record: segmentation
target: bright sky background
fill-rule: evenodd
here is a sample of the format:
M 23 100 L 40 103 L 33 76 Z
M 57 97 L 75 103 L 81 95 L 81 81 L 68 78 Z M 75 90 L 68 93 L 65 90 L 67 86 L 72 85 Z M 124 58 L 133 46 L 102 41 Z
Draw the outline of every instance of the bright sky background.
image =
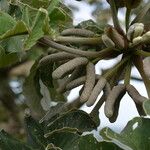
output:
M 107 126 L 117 131 L 118 132 L 122 130 L 129 120 L 130 120 L 136 116 L 138 116 L 137 109 L 136 111 L 135 105 L 130 97 L 126 94 L 122 100 L 121 102 L 118 119 L 117 120 L 115 123 L 110 123 L 106 117 L 105 118 L 103 106 L 100 110 L 100 114 L 101 124 L 99 129 L 100 129 Z M 93 19 L 94 21 L 94 17 L 91 14 L 95 7 L 94 5 L 90 5 L 85 2 L 78 2 L 74 0 L 65 0 L 66 5 L 71 4 L 78 7 L 79 9 L 79 11 L 75 11 L 73 15 L 74 15 L 74 24 L 78 24 L 80 22 L 84 20 Z M 96 66 L 96 71 L 99 72 L 103 68 L 111 67 L 117 60 L 109 60 L 111 61 L 106 60 L 108 61 L 103 61 L 99 62 Z M 143 83 L 139 82 L 131 81 L 131 84 L 135 86 L 140 93 L 145 96 L 147 96 L 145 88 Z M 77 88 L 73 90 L 72 91 L 68 98 L 70 100 L 74 98 L 78 95 L 79 88 Z M 133 70 L 132 68 L 132 74 L 134 74 L 134 76 L 139 76 L 139 75 L 138 71 L 134 68 Z M 93 107 L 87 108 L 89 107 L 84 106 L 83 109 L 88 112 L 90 112 L 91 111 Z M 119 15 L 119 18 L 123 18 L 121 12 Z M 105 7 L 109 7 L 110 6 L 106 3 Z M 124 12 L 124 10 L 121 11 Z M 107 0 L 103 0 L 105 1 Z

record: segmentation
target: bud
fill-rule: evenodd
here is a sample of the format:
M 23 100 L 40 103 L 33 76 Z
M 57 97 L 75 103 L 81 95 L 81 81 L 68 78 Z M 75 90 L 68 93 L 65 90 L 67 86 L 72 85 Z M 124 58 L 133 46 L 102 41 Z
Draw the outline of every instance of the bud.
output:
M 124 40 L 122 36 L 123 35 L 120 35 L 116 29 L 111 26 L 110 26 L 106 28 L 105 31 L 106 35 L 116 44 L 114 45 L 120 49 L 123 49 L 125 46 Z
M 109 48 L 114 47 L 115 47 L 115 43 L 105 34 L 101 36 L 103 37 L 102 38 L 104 45 L 105 43 L 105 46 Z
M 142 37 L 140 36 L 133 39 L 133 44 L 137 44 L 136 45 L 142 42 Z
M 149 31 L 145 33 L 142 37 L 143 42 L 148 43 L 150 43 L 150 31 Z
M 132 9 L 138 7 L 140 4 L 142 0 L 124 0 L 125 4 L 128 9 Z
M 127 33 L 127 38 L 132 41 L 132 39 L 137 38 L 135 37 L 141 36 L 144 30 L 144 24 L 142 23 L 136 23 L 131 26 L 130 27 Z
M 125 7 L 125 5 L 124 0 L 118 0 L 120 1 L 116 0 L 115 1 L 116 7 L 118 8 Z M 110 0 L 108 0 L 107 1 L 110 5 Z

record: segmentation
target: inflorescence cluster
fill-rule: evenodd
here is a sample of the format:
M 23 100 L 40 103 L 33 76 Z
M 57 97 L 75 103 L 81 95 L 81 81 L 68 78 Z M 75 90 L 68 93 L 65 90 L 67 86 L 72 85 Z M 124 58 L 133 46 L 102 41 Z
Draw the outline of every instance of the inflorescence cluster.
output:
M 63 79 L 57 90 L 58 92 L 63 93 L 81 85 L 83 85 L 80 91 L 80 102 L 85 104 L 90 107 L 95 103 L 97 98 L 99 94 L 103 91 L 103 95 L 98 101 L 96 105 L 99 105 L 99 109 L 105 101 L 105 106 L 104 108 L 105 114 L 111 122 L 115 121 L 118 115 L 118 111 L 120 102 L 122 98 L 125 94 L 127 92 L 129 96 L 133 99 L 140 115 L 145 115 L 142 106 L 143 102 L 148 99 L 140 94 L 139 93 L 134 86 L 130 84 L 131 74 L 131 70 L 133 65 L 137 68 L 140 73 L 143 80 L 148 93 L 148 97 L 150 97 L 150 80 L 146 75 L 143 68 L 143 58 L 150 56 L 150 52 L 148 51 L 148 47 L 150 43 L 150 31 L 145 30 L 143 23 L 135 23 L 128 26 L 126 34 L 122 29 L 117 27 L 116 25 L 112 26 L 108 25 L 104 30 L 103 34 L 96 34 L 92 31 L 86 29 L 76 28 L 67 29 L 62 32 L 60 36 L 59 36 L 54 39 L 47 37 L 45 37 L 39 40 L 41 44 L 42 43 L 47 46 L 55 49 L 54 53 L 52 53 L 42 58 L 39 63 L 39 68 L 54 62 L 59 66 L 53 71 L 52 76 L 54 80 Z M 112 68 L 104 72 L 100 75 L 95 73 L 95 65 L 100 61 L 114 58 L 120 55 L 122 56 L 121 60 Z M 120 80 L 124 80 L 123 84 L 118 83 Z

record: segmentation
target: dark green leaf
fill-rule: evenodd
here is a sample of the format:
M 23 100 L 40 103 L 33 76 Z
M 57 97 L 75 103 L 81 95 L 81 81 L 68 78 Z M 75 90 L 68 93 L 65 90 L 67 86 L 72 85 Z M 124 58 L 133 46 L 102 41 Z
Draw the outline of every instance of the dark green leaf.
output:
M 47 145 L 46 150 L 63 150 L 61 148 L 54 146 L 52 143 Z
M 6 52 L 22 52 L 24 49 L 23 45 L 24 43 L 25 36 L 21 35 L 23 36 L 16 36 L 5 39 L 1 42 L 1 46 L 5 49 Z
M 64 129 L 53 132 L 48 138 L 49 142 L 50 142 L 64 150 L 120 150 L 122 149 L 112 143 L 102 142 L 98 142 L 93 136 L 93 135 L 80 136 L 77 132 L 76 130 L 68 131 L 70 130 L 62 130 Z
M 40 77 L 42 81 L 45 85 L 46 86 L 49 88 L 53 88 L 54 86 L 53 85 L 53 81 L 52 77 L 53 67 L 54 63 L 53 62 L 49 62 L 51 63 L 44 65 L 44 68 L 43 66 L 39 68 L 40 73 Z
M 150 115 L 150 100 L 146 100 L 148 101 L 144 101 L 143 106 L 144 110 L 147 115 Z
M 48 125 L 47 131 L 50 132 L 54 131 L 55 130 L 60 129 L 64 127 L 76 128 L 81 132 L 90 131 L 97 128 L 96 124 L 95 123 L 86 112 L 79 110 L 74 110 L 70 111 L 62 115 L 52 122 L 51 121 Z
M 27 133 L 28 139 L 28 141 L 29 145 L 36 149 L 44 150 L 47 145 L 48 144 L 46 139 L 44 137 L 44 129 L 42 125 L 43 124 L 39 124 L 38 121 L 34 120 L 31 116 L 26 116 L 25 119 L 25 125 Z
M 98 34 L 102 34 L 103 32 L 103 31 L 99 26 L 99 25 L 92 20 L 86 20 L 88 21 L 84 21 L 80 23 L 77 27 L 77 28 L 81 28 L 90 30 Z
M 64 107 L 64 103 L 61 102 L 59 103 L 55 106 L 52 106 L 42 119 L 39 121 L 40 123 L 45 122 L 52 122 L 57 119 L 57 116 L 58 118 L 60 114 L 65 112 Z
M 3 150 L 32 150 L 29 146 L 15 139 L 9 135 L 9 134 L 2 130 L 0 133 L 0 149 Z
M 124 1 L 126 6 L 128 9 L 132 9 L 138 7 L 140 4 L 142 0 L 126 0 Z
M 117 8 L 125 7 L 125 0 L 118 0 L 120 1 L 116 0 L 115 0 L 115 4 Z M 108 3 L 111 3 L 109 1 L 111 0 L 107 0 Z
M 20 20 L 22 16 L 22 12 L 19 6 L 14 2 L 13 4 L 13 2 L 9 4 L 9 7 L 8 14 L 14 18 L 16 19 L 14 20 Z
M 150 139 L 149 141 L 150 135 L 150 131 L 149 133 L 150 127 L 150 119 L 137 117 L 130 121 L 129 121 L 127 125 L 124 129 L 120 134 L 116 133 L 110 129 L 109 128 L 105 128 L 101 131 L 101 135 L 102 135 L 104 139 L 108 140 L 108 139 L 113 142 L 114 142 L 119 146 L 120 146 L 126 150 L 132 150 L 130 149 L 137 150 L 148 150 L 150 147 Z
M 27 102 L 33 112 L 36 113 L 36 114 L 41 116 L 43 114 L 43 110 L 41 104 L 42 95 L 41 95 L 40 91 L 39 76 L 38 69 L 37 64 L 38 66 L 38 60 L 32 67 L 30 71 L 30 75 L 26 78 L 23 88 L 23 92 L 26 97 Z
M 16 53 L 6 53 L 4 49 L 0 46 L 0 68 L 8 66 L 15 63 L 19 60 L 18 54 Z

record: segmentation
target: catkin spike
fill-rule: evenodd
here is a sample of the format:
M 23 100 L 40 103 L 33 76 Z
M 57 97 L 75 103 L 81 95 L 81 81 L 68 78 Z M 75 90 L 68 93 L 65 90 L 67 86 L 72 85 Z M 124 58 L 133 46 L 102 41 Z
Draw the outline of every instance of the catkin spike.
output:
M 92 37 L 96 34 L 95 33 L 89 30 L 84 29 L 70 28 L 72 29 L 67 29 L 61 32 L 61 35 L 66 36 L 79 36 L 88 37 Z
M 124 39 L 123 39 L 122 35 L 120 35 L 116 29 L 110 26 L 108 28 L 107 27 L 105 32 L 110 39 L 115 43 L 115 46 L 121 49 L 125 47 Z
M 86 76 L 82 76 L 82 77 L 76 79 L 72 81 L 66 85 L 66 91 L 68 91 L 81 85 L 85 83 L 86 79 Z M 100 75 L 96 75 L 96 79 L 97 81 L 100 77 Z
M 109 118 L 111 118 L 113 116 L 114 112 L 115 103 L 116 101 L 120 101 L 124 95 L 126 91 L 126 89 L 125 85 L 121 85 L 123 84 L 115 86 L 114 86 L 112 90 L 108 96 L 105 102 L 105 106 L 104 109 L 105 115 Z
M 82 71 L 81 72 L 81 67 L 80 66 L 76 68 L 73 72 L 70 77 L 69 77 L 61 84 L 57 90 L 57 92 L 61 93 L 65 92 L 66 86 L 67 84 L 76 78 L 79 77 L 79 76 Z
M 104 44 L 105 44 L 106 47 L 115 47 L 115 43 L 105 34 L 103 36 L 102 34 L 102 39 Z
M 123 94 L 119 96 L 116 101 L 114 105 L 114 113 L 113 114 L 109 119 L 110 122 L 113 123 L 116 121 L 118 116 L 120 103 L 121 100 L 124 95 L 124 93 L 121 93 Z
M 111 53 L 113 49 L 111 48 L 107 48 L 102 50 L 98 52 L 94 51 L 84 51 L 82 50 L 69 47 L 59 44 L 53 41 L 48 38 L 45 37 L 41 39 L 38 41 L 46 45 L 59 50 L 60 51 L 62 51 L 77 55 L 81 57 L 81 56 L 84 57 L 92 58 L 103 57 L 103 58 L 109 56 L 110 56 L 110 51 Z
M 39 65 L 39 66 L 43 67 L 45 65 L 51 63 L 49 62 L 60 61 L 68 59 L 71 59 L 76 57 L 76 55 L 64 52 L 60 52 L 58 53 L 52 54 L 44 57 L 40 60 Z
M 126 89 L 129 95 L 133 100 L 136 104 L 141 104 L 142 106 L 142 104 L 146 99 L 147 101 L 147 98 L 143 96 L 141 96 L 134 86 L 130 84 L 126 86 Z
M 107 82 L 103 90 L 105 98 L 106 100 L 107 98 L 107 97 L 111 91 L 111 87 L 109 83 Z
M 83 77 L 78 78 L 72 81 L 66 85 L 66 91 L 68 91 L 81 85 L 85 83 L 86 77 L 87 76 L 83 76 Z
M 84 37 L 80 37 L 66 36 L 59 36 L 55 38 L 54 41 L 56 42 L 68 44 L 76 44 L 91 45 L 100 45 L 98 44 L 102 43 L 102 41 L 101 37 L 88 37 L 90 38 Z
M 93 88 L 94 88 L 95 82 L 95 67 L 93 63 L 89 62 L 86 67 L 86 81 L 84 87 L 84 89 L 80 97 L 80 101 L 82 102 L 86 102 L 88 99 Z
M 88 63 L 88 59 L 83 57 L 78 57 L 76 58 L 75 58 L 64 64 L 60 66 L 54 71 L 53 70 L 52 76 L 54 79 L 58 79 L 62 77 L 64 74 L 74 69 L 79 66 L 86 65 Z
M 106 83 L 107 82 L 105 78 L 101 77 L 100 78 L 94 88 L 87 102 L 86 101 L 86 105 L 89 107 L 92 106 L 95 102 L 98 96 L 103 89 Z

